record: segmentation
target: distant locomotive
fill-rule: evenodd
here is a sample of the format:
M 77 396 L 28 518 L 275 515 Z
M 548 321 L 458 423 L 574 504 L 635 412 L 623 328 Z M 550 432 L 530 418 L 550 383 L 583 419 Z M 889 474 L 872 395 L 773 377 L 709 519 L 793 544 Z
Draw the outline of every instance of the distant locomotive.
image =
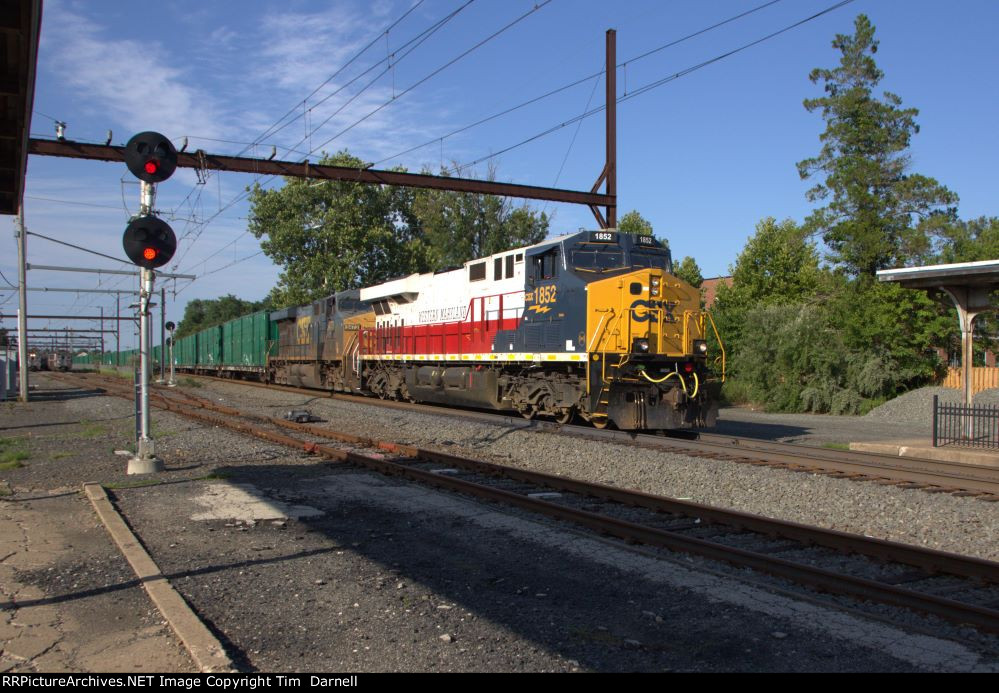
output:
M 460 269 L 409 276 L 358 290 L 345 291 L 304 306 L 246 316 L 177 340 L 173 353 L 178 370 L 252 378 L 275 383 L 366 394 L 386 398 L 515 411 L 527 418 L 542 415 L 564 423 L 577 416 L 601 428 L 611 423 L 624 430 L 713 427 L 717 416 L 717 379 L 708 362 L 708 330 L 714 328 L 709 315 L 700 308 L 700 291 L 672 275 L 670 251 L 653 237 L 606 230 L 577 233 L 467 262 Z

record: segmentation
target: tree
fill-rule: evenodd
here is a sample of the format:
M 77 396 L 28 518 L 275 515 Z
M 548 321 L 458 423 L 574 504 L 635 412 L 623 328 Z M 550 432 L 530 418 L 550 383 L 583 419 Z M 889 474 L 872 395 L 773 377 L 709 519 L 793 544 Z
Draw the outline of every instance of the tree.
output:
M 954 216 L 957 196 L 932 178 L 908 172 L 910 161 L 907 151 L 913 134 L 918 133 L 916 108 L 903 108 L 900 96 L 884 91 L 882 101 L 871 94 L 883 77 L 872 57 L 878 48 L 873 26 L 864 14 L 856 18 L 854 36 L 838 34 L 831 45 L 842 53 L 839 67 L 832 69 L 815 68 L 810 75 L 812 83 L 824 82 L 825 96 L 803 101 L 808 112 L 820 110 L 826 123 L 820 155 L 797 163 L 802 180 L 821 174 L 825 179 L 809 190 L 806 197 L 812 202 L 829 200 L 826 206 L 814 211 L 805 221 L 808 231 L 820 234 L 831 252 L 831 260 L 853 276 L 873 277 L 877 270 L 899 265 L 906 257 L 925 252 L 929 242 L 917 221 L 936 215 Z
M 638 211 L 632 210 L 624 215 L 619 221 L 617 227 L 620 232 L 643 235 L 653 236 L 653 228 L 650 222 L 645 219 Z
M 547 214 L 534 212 L 526 205 L 514 206 L 509 199 L 491 195 L 435 190 L 418 190 L 413 194 L 412 215 L 419 225 L 434 269 L 458 266 L 469 260 L 540 242 L 548 235 L 549 221 Z M 496 180 L 496 170 L 490 167 L 486 180 Z
M 266 190 L 257 185 L 251 192 L 251 217 L 249 228 L 261 242 L 262 249 L 283 270 L 270 296 L 275 307 L 300 305 L 345 289 L 369 286 L 396 277 L 458 265 L 473 258 L 541 241 L 548 232 L 548 217 L 495 196 L 340 182 L 287 179 L 282 189 Z M 367 164 L 343 150 L 332 157 L 324 157 L 319 163 L 362 168 Z
M 981 217 L 967 221 L 958 220 L 935 229 L 940 246 L 936 259 L 939 263 L 953 263 L 992 260 L 999 258 L 999 217 Z
M 704 278 L 698 265 L 693 257 L 686 256 L 678 263 L 674 263 L 674 275 L 694 287 L 699 289 L 703 282 Z
M 193 299 L 186 304 L 183 318 L 180 322 L 175 333 L 175 338 L 179 339 L 199 331 L 260 310 L 270 310 L 272 307 L 268 300 L 257 302 L 246 301 L 229 294 L 216 299 Z
M 315 181 L 311 179 L 289 178 L 281 189 L 267 190 L 256 184 L 252 190 L 249 229 L 261 242 L 264 253 L 284 269 L 270 295 L 276 307 L 303 304 L 338 291 L 377 283 L 393 277 L 429 269 L 428 255 L 417 225 L 413 224 L 411 209 L 412 197 L 398 188 L 337 181 Z M 344 150 L 335 155 L 322 157 L 320 164 L 363 168 L 367 164 Z

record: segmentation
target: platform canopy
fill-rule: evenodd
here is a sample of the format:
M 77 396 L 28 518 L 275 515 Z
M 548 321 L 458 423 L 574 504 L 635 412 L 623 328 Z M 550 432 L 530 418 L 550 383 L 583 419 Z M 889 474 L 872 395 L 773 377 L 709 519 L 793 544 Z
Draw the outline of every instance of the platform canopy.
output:
M 962 337 L 962 367 L 965 406 L 972 406 L 972 353 L 973 321 L 979 314 L 999 307 L 993 299 L 993 292 L 999 291 L 999 260 L 984 261 L 904 268 L 880 271 L 876 274 L 881 282 L 896 282 L 905 288 L 944 292 L 951 298 L 957 308 Z
M 42 6 L 41 0 L 0 0 L 0 214 L 10 215 L 18 213 L 23 195 L 31 118 L 33 103 Z

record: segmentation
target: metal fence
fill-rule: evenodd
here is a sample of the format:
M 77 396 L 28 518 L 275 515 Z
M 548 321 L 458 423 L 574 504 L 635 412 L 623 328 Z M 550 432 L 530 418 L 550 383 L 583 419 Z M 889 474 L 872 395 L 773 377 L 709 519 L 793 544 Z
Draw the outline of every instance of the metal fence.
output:
M 937 395 L 933 397 L 933 447 L 948 445 L 982 448 L 999 448 L 999 406 L 992 405 L 968 406 L 961 404 L 940 403 Z

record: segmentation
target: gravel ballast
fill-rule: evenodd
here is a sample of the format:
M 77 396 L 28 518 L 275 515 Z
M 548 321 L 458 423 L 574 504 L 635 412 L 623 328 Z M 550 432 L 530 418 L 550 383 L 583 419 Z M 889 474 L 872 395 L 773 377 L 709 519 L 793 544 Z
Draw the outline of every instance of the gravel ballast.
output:
M 919 617 L 885 613 L 892 626 L 848 611 L 858 605 L 818 606 L 808 597 L 782 595 L 779 581 L 689 556 L 631 549 L 556 522 L 336 464 L 157 410 L 152 414 L 158 450 L 168 464 L 165 473 L 141 479 L 124 476 L 125 460 L 109 452 L 129 436 L 128 401 L 91 397 L 86 402 L 64 401 L 52 427 L 34 428 L 26 466 L 3 474 L 19 501 L 27 489 L 72 487 L 78 478 L 112 483 L 112 497 L 148 550 L 199 615 L 221 635 L 241 668 L 265 671 L 734 671 L 990 671 L 999 668 L 991 641 Z M 681 497 L 697 484 L 736 487 L 764 483 L 754 477 L 727 477 L 734 465 L 679 458 L 607 443 L 596 443 L 463 420 L 448 414 L 419 414 L 226 383 L 210 383 L 192 392 L 247 411 L 279 415 L 290 409 L 307 408 L 337 429 L 523 466 L 558 465 L 574 477 L 582 470 L 625 486 L 664 485 Z M 96 412 L 103 412 L 110 438 L 73 446 L 77 431 L 91 432 Z M 265 506 L 260 520 L 251 518 L 248 498 Z M 789 474 L 789 485 L 810 477 Z M 775 471 L 750 468 L 776 479 Z
M 203 381 L 207 384 L 195 391 L 200 397 L 212 393 L 215 400 L 247 410 L 274 415 L 291 408 L 308 408 L 335 429 L 361 435 L 428 447 L 456 454 L 486 458 L 499 463 L 618 486 L 756 514 L 999 561 L 999 505 L 945 494 L 930 494 L 921 491 L 686 456 L 511 427 L 450 416 L 389 409 L 363 404 L 234 384 Z M 781 420 L 778 415 L 769 415 L 775 424 Z

